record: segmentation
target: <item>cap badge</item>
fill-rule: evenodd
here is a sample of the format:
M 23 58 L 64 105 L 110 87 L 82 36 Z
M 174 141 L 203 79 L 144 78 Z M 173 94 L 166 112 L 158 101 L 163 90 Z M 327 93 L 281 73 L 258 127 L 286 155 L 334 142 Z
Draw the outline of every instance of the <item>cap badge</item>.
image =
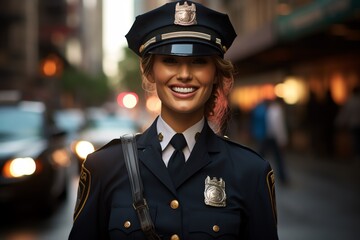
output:
M 196 20 L 196 8 L 195 4 L 188 5 L 187 1 L 185 1 L 183 5 L 181 5 L 178 3 L 176 4 L 175 13 L 175 17 L 174 24 L 179 25 L 185 26 L 194 25 L 197 23 Z
M 205 201 L 204 199 L 205 204 L 210 206 L 217 207 L 225 207 L 226 205 L 225 183 L 221 177 L 219 181 L 216 177 L 215 177 L 211 179 L 208 175 L 205 181 L 205 189 L 204 193 Z

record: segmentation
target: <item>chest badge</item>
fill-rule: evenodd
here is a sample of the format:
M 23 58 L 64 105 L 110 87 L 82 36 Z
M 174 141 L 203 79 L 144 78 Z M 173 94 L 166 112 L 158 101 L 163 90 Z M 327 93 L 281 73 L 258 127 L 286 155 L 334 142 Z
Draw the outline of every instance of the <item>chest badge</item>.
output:
M 225 180 L 224 182 L 222 178 L 219 180 L 215 177 L 211 179 L 208 175 L 205 181 L 205 186 L 204 195 L 205 199 L 204 200 L 205 204 L 210 206 L 217 207 L 225 207 L 226 205 Z

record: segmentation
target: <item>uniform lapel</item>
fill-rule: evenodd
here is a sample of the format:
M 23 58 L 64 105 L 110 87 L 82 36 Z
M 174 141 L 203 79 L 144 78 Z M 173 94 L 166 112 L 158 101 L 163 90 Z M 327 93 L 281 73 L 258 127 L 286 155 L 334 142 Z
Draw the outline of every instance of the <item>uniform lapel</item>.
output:
M 156 127 L 156 119 L 153 124 L 141 135 L 138 137 L 137 142 L 138 152 L 138 156 L 141 162 L 161 181 L 172 193 L 176 195 L 176 191 L 175 190 L 167 169 L 162 159 L 161 151 L 161 147 L 158 139 Z
M 193 175 L 201 169 L 208 165 L 212 160 L 210 153 L 215 153 L 220 151 L 219 146 L 216 142 L 218 138 L 209 126 L 206 121 L 204 127 L 197 140 L 193 150 L 190 156 L 185 165 L 184 169 L 180 173 L 175 187 L 177 188 L 184 182 Z

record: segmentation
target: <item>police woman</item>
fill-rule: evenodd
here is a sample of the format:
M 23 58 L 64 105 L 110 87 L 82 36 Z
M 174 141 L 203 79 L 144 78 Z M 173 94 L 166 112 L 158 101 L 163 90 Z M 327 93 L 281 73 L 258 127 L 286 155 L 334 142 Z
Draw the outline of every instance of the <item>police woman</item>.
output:
M 137 136 L 137 153 L 144 192 L 149 211 L 157 236 L 161 239 L 222 239 L 246 239 L 267 240 L 278 239 L 277 234 L 273 171 L 268 163 L 252 150 L 221 137 L 214 133 L 220 128 L 226 116 L 227 108 L 227 97 L 233 82 L 233 68 L 231 63 L 222 58 L 232 43 L 236 35 L 227 15 L 209 9 L 197 3 L 186 1 L 178 1 L 169 3 L 137 17 L 132 27 L 126 36 L 129 46 L 140 58 L 140 65 L 145 85 L 153 85 L 161 102 L 161 113 L 144 133 Z M 68 239 L 147 239 L 141 227 L 140 220 L 134 208 L 129 178 L 124 159 L 121 140 L 115 139 L 94 153 L 89 155 L 82 168 L 72 230 Z

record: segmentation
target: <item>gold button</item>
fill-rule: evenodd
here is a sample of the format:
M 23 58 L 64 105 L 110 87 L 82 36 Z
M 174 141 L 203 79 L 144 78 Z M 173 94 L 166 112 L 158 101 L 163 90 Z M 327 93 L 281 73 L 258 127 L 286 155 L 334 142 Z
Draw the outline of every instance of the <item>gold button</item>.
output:
M 179 202 L 176 200 L 172 200 L 170 204 L 170 207 L 173 209 L 177 209 L 179 206 Z
M 130 228 L 131 224 L 131 222 L 129 221 L 125 221 L 124 224 L 125 229 L 126 228 Z
M 220 228 L 218 225 L 214 225 L 213 228 L 214 233 L 215 232 L 219 232 Z
M 173 234 L 175 235 L 172 235 L 170 239 L 173 240 L 180 240 L 179 236 L 177 234 Z

